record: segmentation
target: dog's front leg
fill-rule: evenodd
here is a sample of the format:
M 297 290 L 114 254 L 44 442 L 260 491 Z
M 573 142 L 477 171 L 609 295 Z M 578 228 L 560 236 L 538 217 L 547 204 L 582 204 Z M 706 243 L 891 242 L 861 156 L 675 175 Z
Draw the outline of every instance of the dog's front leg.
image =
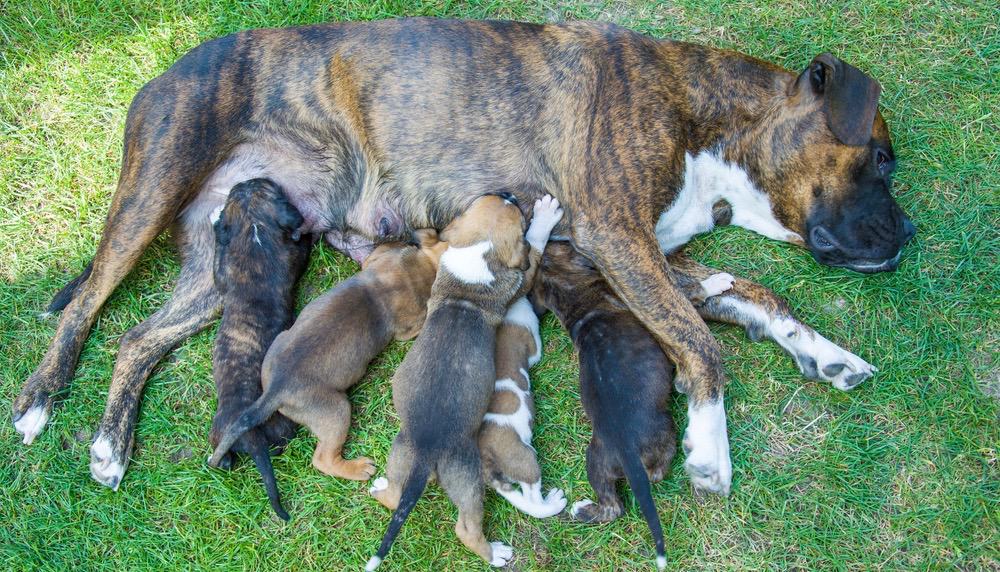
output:
M 651 332 L 677 367 L 676 386 L 680 392 L 687 394 L 689 420 L 683 443 L 686 454 L 685 467 L 695 488 L 728 496 L 732 476 L 726 420 L 723 399 L 724 379 L 719 346 L 705 323 L 672 279 L 669 268 L 651 229 L 640 228 L 636 222 L 643 219 L 631 214 L 595 221 L 577 215 L 573 224 L 573 240 L 578 249 L 593 260 L 613 288 L 633 313 Z M 609 235 L 607 228 L 616 228 L 616 235 Z
M 748 280 L 736 278 L 731 288 L 706 299 L 695 306 L 702 317 L 708 320 L 728 323 L 744 327 L 752 340 L 758 341 L 766 337 L 774 341 L 793 357 L 800 371 L 805 377 L 828 382 L 838 389 L 849 390 L 872 376 L 878 370 L 861 358 L 835 344 L 795 317 L 784 300 L 763 285 Z M 719 271 L 700 264 L 683 253 L 674 253 L 667 258 L 679 283 L 700 283 L 719 275 Z

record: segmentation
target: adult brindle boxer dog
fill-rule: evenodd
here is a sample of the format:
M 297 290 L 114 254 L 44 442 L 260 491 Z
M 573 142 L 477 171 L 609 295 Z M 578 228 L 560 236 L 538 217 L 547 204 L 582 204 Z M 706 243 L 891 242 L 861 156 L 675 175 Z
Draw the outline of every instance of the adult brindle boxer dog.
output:
M 307 221 L 303 232 L 325 233 L 329 241 L 359 257 L 374 242 L 401 238 L 410 228 L 443 227 L 485 191 L 510 190 L 527 206 L 547 192 L 558 198 L 568 214 L 554 231 L 594 261 L 615 291 L 656 338 L 677 368 L 676 387 L 688 396 L 691 426 L 710 429 L 686 436 L 686 468 L 695 487 L 726 495 L 732 481 L 723 399 L 724 378 L 718 343 L 678 288 L 664 254 L 712 227 L 712 205 L 725 200 L 732 208 L 731 222 L 772 238 L 808 247 L 820 263 L 867 272 L 893 270 L 914 228 L 889 194 L 894 158 L 887 127 L 877 110 L 878 82 L 829 54 L 819 55 L 799 74 L 736 52 L 648 37 L 607 23 L 573 22 L 545 25 L 497 21 L 457 21 L 420 18 L 247 31 L 202 43 L 141 89 L 130 106 L 125 129 L 123 167 L 100 244 L 87 274 L 76 279 L 50 348 L 13 404 L 13 422 L 27 444 L 44 428 L 55 397 L 71 379 L 82 345 L 102 305 L 154 238 L 176 220 L 184 263 L 175 295 L 158 313 L 123 336 L 105 415 L 95 437 L 112 445 L 92 454 L 92 463 L 126 465 L 139 393 L 152 367 L 172 346 L 212 322 L 219 303 L 212 287 L 209 214 L 236 182 L 266 176 L 281 185 Z

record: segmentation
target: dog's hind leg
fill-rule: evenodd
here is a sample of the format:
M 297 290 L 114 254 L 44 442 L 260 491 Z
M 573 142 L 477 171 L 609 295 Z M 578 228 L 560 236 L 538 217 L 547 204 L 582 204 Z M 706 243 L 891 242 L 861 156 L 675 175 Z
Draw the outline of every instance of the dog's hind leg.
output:
M 703 319 L 733 324 L 745 328 L 750 338 L 756 342 L 766 337 L 774 341 L 793 357 L 800 371 L 805 377 L 828 382 L 838 389 L 849 390 L 873 375 L 878 370 L 856 355 L 838 346 L 795 317 L 785 301 L 763 285 L 744 279 L 734 279 L 731 288 L 695 304 Z M 680 283 L 704 282 L 718 275 L 718 271 L 700 264 L 682 253 L 669 255 L 668 260 Z
M 204 220 L 186 221 L 184 229 L 179 229 L 182 260 L 181 273 L 171 299 L 155 314 L 130 330 L 122 337 L 105 412 L 91 449 L 91 474 L 95 480 L 116 490 L 128 463 L 134 438 L 133 433 L 138 411 L 139 401 L 146 381 L 154 367 L 170 349 L 211 324 L 221 310 L 221 299 L 215 287 L 212 274 L 214 254 L 214 236 L 210 222 L 206 216 Z
M 484 495 L 479 454 L 474 442 L 465 447 L 447 456 L 438 466 L 438 481 L 459 511 L 455 529 L 457 535 L 464 545 L 494 567 L 505 566 L 513 557 L 513 548 L 501 542 L 488 542 L 482 530 Z
M 617 465 L 617 455 L 607 450 L 596 441 L 591 441 L 586 456 L 588 480 L 596 495 L 597 502 L 586 499 L 576 502 L 572 505 L 570 513 L 572 517 L 583 522 L 594 523 L 603 523 L 610 522 L 618 518 L 623 512 L 623 504 L 616 490 L 616 481 L 620 478 L 624 478 L 624 474 Z
M 225 119 L 221 115 L 196 111 L 208 99 L 206 95 L 219 81 L 172 81 L 166 74 L 145 86 L 133 100 L 126 123 L 122 170 L 89 275 L 74 291 L 60 318 L 53 340 L 39 365 L 26 381 L 12 407 L 13 424 L 28 445 L 42 431 L 49 417 L 55 396 L 67 386 L 74 372 L 82 348 L 102 306 L 121 281 L 132 269 L 150 243 L 168 226 L 228 148 L 222 138 L 239 136 L 212 124 Z
M 342 457 L 343 446 L 347 438 L 351 420 L 351 407 L 346 395 L 340 392 L 322 388 L 307 399 L 309 414 L 300 417 L 309 420 L 308 427 L 319 439 L 313 457 L 312 463 L 315 468 L 328 475 L 353 480 L 368 480 L 374 475 L 376 468 L 373 461 L 365 456 L 347 460 Z M 293 412 L 289 412 L 292 419 L 297 419 Z

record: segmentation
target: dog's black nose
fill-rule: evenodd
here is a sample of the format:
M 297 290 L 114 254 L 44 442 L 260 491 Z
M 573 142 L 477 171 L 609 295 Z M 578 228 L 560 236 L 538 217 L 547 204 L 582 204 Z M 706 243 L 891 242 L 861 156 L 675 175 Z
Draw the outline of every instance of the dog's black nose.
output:
M 518 205 L 518 200 L 516 196 L 512 193 L 507 191 L 503 191 L 495 194 L 505 201 L 516 206 Z
M 902 223 L 903 239 L 904 244 L 914 237 L 916 233 L 916 227 L 909 218 L 904 215 Z

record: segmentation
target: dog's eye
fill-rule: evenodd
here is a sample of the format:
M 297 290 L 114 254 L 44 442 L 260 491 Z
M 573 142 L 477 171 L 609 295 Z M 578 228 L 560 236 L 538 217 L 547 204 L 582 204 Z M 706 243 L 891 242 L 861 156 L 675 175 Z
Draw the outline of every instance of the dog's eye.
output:
M 876 166 L 880 174 L 884 176 L 891 172 L 894 166 L 894 161 L 883 151 L 878 148 L 875 152 L 875 158 Z

